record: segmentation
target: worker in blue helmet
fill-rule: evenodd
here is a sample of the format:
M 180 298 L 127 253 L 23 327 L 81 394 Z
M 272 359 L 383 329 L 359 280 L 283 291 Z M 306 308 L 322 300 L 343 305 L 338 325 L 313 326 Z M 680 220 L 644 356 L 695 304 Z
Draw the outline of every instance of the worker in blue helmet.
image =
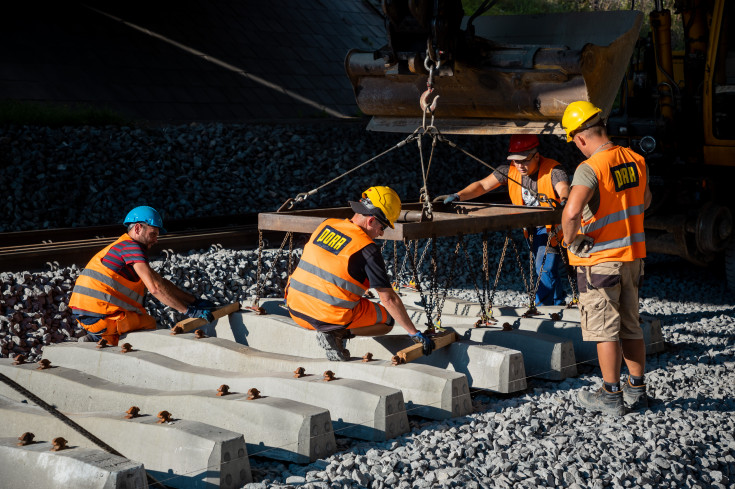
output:
M 214 318 L 211 312 L 216 306 L 206 299 L 198 298 L 180 289 L 150 267 L 147 252 L 157 241 L 159 235 L 166 233 L 161 216 L 153 207 L 141 206 L 133 209 L 128 213 L 123 222 L 128 231 L 94 256 L 77 279 L 69 303 L 74 317 L 89 334 L 80 340 L 93 341 L 104 339 L 111 345 L 117 345 L 121 335 L 136 330 L 156 329 L 155 319 L 147 313 L 143 305 L 146 291 L 150 292 L 159 301 L 191 318 L 203 318 L 211 322 Z

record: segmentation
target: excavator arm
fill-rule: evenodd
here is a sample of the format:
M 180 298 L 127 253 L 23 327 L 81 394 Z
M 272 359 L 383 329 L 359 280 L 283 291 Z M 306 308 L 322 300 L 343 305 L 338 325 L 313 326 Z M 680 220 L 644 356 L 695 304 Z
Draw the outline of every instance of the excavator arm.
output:
M 348 53 L 345 63 L 360 111 L 373 117 L 368 129 L 392 132 L 411 132 L 421 124 L 423 112 L 418 100 L 427 87 L 430 71 L 433 88 L 439 97 L 435 114 L 445 134 L 563 133 L 559 122 L 566 106 L 574 100 L 589 100 L 609 114 L 642 25 L 642 14 L 636 11 L 592 12 L 514 16 L 464 17 L 460 0 L 383 0 L 382 5 L 386 19 L 387 45 L 373 52 L 353 50 Z

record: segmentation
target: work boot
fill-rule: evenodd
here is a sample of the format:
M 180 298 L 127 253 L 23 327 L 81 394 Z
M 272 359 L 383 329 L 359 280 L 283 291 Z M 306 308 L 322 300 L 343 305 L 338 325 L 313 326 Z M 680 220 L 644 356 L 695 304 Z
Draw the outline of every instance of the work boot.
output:
M 344 346 L 344 338 L 348 336 L 348 335 L 341 332 L 343 331 L 347 332 L 347 330 L 337 330 L 339 331 L 323 332 L 317 332 L 317 339 L 319 346 L 325 349 L 327 359 L 331 361 L 348 361 L 350 358 L 350 353 Z M 355 336 L 350 333 L 349 332 L 350 337 Z
M 578 399 L 581 406 L 589 410 L 596 411 L 612 415 L 621 416 L 625 414 L 625 408 L 622 390 L 614 393 L 608 391 L 602 386 L 596 391 L 581 391 L 578 395 Z
M 633 386 L 630 382 L 630 377 L 622 385 L 622 389 L 625 406 L 631 411 L 635 411 L 649 407 L 648 406 L 648 397 L 646 393 L 646 385 L 638 386 Z

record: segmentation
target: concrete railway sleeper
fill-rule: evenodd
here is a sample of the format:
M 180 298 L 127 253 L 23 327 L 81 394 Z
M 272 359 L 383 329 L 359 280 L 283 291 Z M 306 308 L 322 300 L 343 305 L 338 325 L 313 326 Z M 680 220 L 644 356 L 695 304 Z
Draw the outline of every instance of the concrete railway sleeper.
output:
M 283 379 L 288 377 L 295 382 L 306 381 L 310 386 L 340 384 L 365 387 L 367 381 L 400 390 L 406 404 L 404 415 L 438 419 L 472 413 L 470 394 L 488 390 L 473 383 L 477 377 L 449 371 L 450 365 L 435 366 L 417 363 L 395 366 L 381 359 L 375 344 L 365 346 L 379 360 L 332 363 L 323 359 L 320 352 L 310 354 L 303 349 L 307 342 L 289 338 L 302 328 L 282 323 L 288 319 L 278 300 L 263 301 L 264 316 L 247 309 L 222 318 L 195 333 L 172 335 L 167 331 L 137 332 L 128 335 L 125 341 L 136 346 L 124 354 L 117 349 L 98 349 L 92 344 L 64 344 L 46 349 L 47 361 L 64 352 L 77 352 L 78 358 L 55 361 L 50 365 L 76 362 L 89 365 L 98 363 L 101 370 L 130 372 L 134 383 L 148 387 L 154 382 L 168 383 L 187 389 L 200 387 L 192 377 L 213 369 L 230 370 L 229 375 L 220 372 L 207 382 L 215 386 L 243 376 L 240 372 L 268 372 Z M 446 348 L 467 351 L 467 345 L 475 344 L 498 352 L 510 349 L 521 361 L 521 388 L 509 389 L 508 394 L 519 395 L 524 392 L 527 374 L 550 379 L 576 375 L 576 368 L 591 358 L 578 354 L 574 331 L 578 330 L 578 310 L 556 306 L 540 308 L 536 317 L 524 318 L 525 308 L 495 307 L 495 318 L 510 324 L 509 332 L 500 327 L 474 327 L 475 322 L 482 309 L 479 303 L 445 297 L 442 303 L 444 327 L 455 329 L 464 339 Z M 0 360 L 0 372 L 35 391 L 54 390 L 52 402 L 67 412 L 104 411 L 124 412 L 129 406 L 130 393 L 145 391 L 145 396 L 134 399 L 144 413 L 158 413 L 158 408 L 137 401 L 153 398 L 153 389 L 137 389 L 102 381 L 64 367 L 36 370 L 34 365 L 14 365 Z M 277 327 L 284 333 L 278 338 L 293 346 L 297 357 L 269 351 L 261 345 L 257 350 L 252 345 L 262 341 L 261 329 Z M 110 384 L 118 395 L 124 392 L 127 404 L 111 406 L 105 391 L 79 396 L 79 386 L 71 388 L 67 376 L 95 386 Z M 245 436 L 248 455 L 267 455 L 267 451 L 279 452 L 291 445 L 271 443 L 264 453 L 256 453 L 264 447 L 248 439 L 248 430 L 227 427 L 225 431 Z M 643 317 L 644 323 L 648 322 L 650 351 L 661 351 L 660 324 Z M 416 290 L 401 288 L 401 298 L 408 306 L 422 299 Z M 80 407 L 78 399 L 68 400 L 59 392 L 77 392 L 76 397 L 94 397 L 94 404 Z M 196 423 L 195 417 L 178 405 L 168 410 L 177 418 Z M 320 374 L 308 379 L 309 374 L 333 369 L 336 382 L 323 382 Z M 531 358 L 545 357 L 549 366 L 556 362 L 557 368 L 532 367 Z M 189 473 L 202 473 L 212 469 L 214 464 L 204 465 L 191 464 Z M 330 436 L 346 436 L 351 428 L 335 424 Z M 154 364 L 160 361 L 172 367 L 170 375 L 159 370 L 152 374 Z M 382 338 L 389 343 L 403 339 L 399 333 Z M 0 393 L 18 401 L 24 397 L 5 390 Z M 293 457 L 289 460 L 307 463 L 315 458 Z M 175 473 L 161 482 L 176 485 Z M 140 372 L 149 371 L 148 377 L 129 366 L 140 362 Z M 535 355 L 527 354 L 530 343 L 537 345 Z M 185 403 L 194 403 L 195 394 L 189 391 Z M 374 422 L 367 415 L 360 424 L 367 426 Z M 217 398 L 213 386 L 205 397 Z M 199 419 L 207 424 L 220 425 L 210 419 Z M 167 395 L 166 408 L 172 407 L 171 397 Z M 53 374 L 53 381 L 37 379 Z M 413 307 L 418 314 L 426 313 L 421 307 Z M 244 462 L 235 456 L 229 463 Z M 239 393 L 218 398 L 228 400 Z M 113 358 L 115 362 L 107 364 L 105 358 Z M 264 396 L 271 386 L 265 383 Z M 168 361 L 178 356 L 179 363 Z M 242 404 L 256 401 L 237 400 Z M 230 390 L 244 391 L 240 386 Z M 324 420 L 329 424 L 329 412 Z M 547 334 L 553 327 L 556 333 Z
M 290 371 L 278 372 L 265 368 L 234 372 L 192 365 L 149 351 L 132 350 L 128 353 L 122 353 L 119 348 L 98 348 L 92 343 L 65 343 L 45 348 L 44 357 L 54 364 L 80 370 L 116 383 L 170 391 L 183 390 L 204 390 L 223 383 L 228 386 L 230 392 L 246 392 L 253 388 L 257 389 L 261 396 L 278 396 L 329 409 L 335 431 L 344 436 L 373 441 L 381 441 L 393 438 L 409 431 L 402 393 L 397 389 L 354 379 L 339 378 L 331 382 L 324 382 L 320 377 L 310 374 L 297 377 Z
M 305 463 L 335 452 L 336 447 L 329 412 L 323 409 L 286 399 L 269 397 L 248 401 L 247 394 L 233 394 L 225 396 L 217 396 L 216 386 L 208 391 L 177 391 L 171 392 L 145 388 L 120 385 L 71 369 L 59 367 L 39 371 L 32 365 L 13 365 L 5 359 L 0 359 L 0 371 L 31 391 L 41 394 L 61 409 L 74 412 L 109 410 L 116 411 L 127 410 L 133 403 L 144 412 L 155 413 L 166 410 L 181 418 L 218 426 L 244 435 L 249 454 L 301 463 Z M 16 393 L 4 388 L 1 394 L 16 400 L 24 400 Z

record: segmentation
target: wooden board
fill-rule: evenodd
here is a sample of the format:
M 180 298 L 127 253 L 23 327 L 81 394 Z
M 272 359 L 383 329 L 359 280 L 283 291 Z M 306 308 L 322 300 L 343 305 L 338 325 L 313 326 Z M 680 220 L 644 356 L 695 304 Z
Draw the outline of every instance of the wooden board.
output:
M 401 359 L 401 363 L 407 363 L 423 356 L 423 346 L 420 342 L 415 345 L 405 348 L 397 353 L 397 356 Z M 434 343 L 434 350 L 437 350 L 457 341 L 457 336 L 455 332 L 451 331 L 447 331 L 439 335 L 431 337 Z
M 208 324 L 207 320 L 202 318 L 188 318 L 177 323 L 174 329 L 181 328 L 181 330 L 176 330 L 177 333 L 185 333 L 193 331 L 207 324 Z M 239 301 L 238 303 L 233 303 L 220 308 L 212 312 L 215 320 L 228 315 L 241 309 Z

